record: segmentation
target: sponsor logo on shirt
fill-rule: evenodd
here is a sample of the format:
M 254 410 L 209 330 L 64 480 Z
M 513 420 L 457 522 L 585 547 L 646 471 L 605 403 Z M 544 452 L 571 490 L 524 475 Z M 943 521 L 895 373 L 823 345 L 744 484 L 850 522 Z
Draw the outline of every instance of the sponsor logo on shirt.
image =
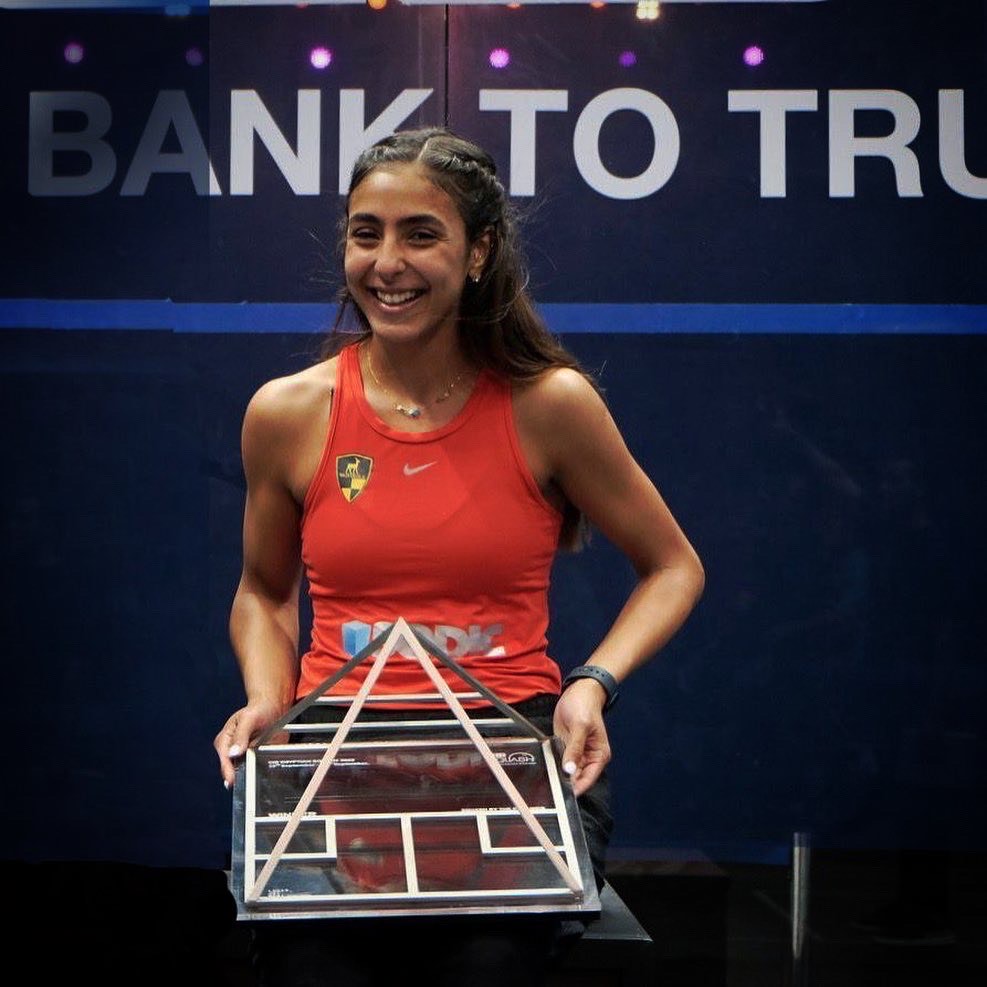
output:
M 495 639 L 503 633 L 503 625 L 499 623 L 483 627 L 477 623 L 465 628 L 444 624 L 431 627 L 420 624 L 411 624 L 413 629 L 429 637 L 450 657 L 459 658 L 470 655 L 498 656 L 505 654 L 504 646 L 495 644 Z M 388 629 L 394 621 L 379 620 L 372 624 L 360 621 L 348 621 L 341 626 L 343 650 L 352 657 Z M 411 658 L 416 656 L 409 646 L 400 641 L 395 653 Z

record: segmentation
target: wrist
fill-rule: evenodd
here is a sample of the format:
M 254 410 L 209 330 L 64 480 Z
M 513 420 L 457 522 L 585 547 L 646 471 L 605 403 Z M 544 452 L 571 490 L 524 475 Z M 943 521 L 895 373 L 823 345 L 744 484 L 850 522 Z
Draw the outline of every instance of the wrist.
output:
M 619 686 L 615 677 L 605 669 L 596 665 L 581 665 L 570 670 L 565 676 L 560 687 L 563 692 L 574 683 L 583 680 L 590 679 L 596 682 L 602 689 L 605 694 L 605 699 L 602 710 L 605 714 L 616 703 L 619 693 Z

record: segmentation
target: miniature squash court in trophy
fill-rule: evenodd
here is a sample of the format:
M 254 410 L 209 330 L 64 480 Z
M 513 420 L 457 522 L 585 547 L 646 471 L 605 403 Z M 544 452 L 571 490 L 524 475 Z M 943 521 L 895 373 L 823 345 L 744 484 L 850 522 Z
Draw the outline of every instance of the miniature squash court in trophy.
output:
M 238 768 L 234 790 L 231 886 L 240 919 L 320 918 L 410 914 L 552 912 L 599 913 L 600 901 L 571 782 L 560 769 L 561 746 L 467 673 L 425 633 L 400 618 L 258 738 Z M 387 661 L 418 661 L 436 691 L 411 695 L 374 695 L 374 685 Z M 332 687 L 364 662 L 370 666 L 355 696 L 331 696 Z M 438 664 L 453 672 L 455 691 L 441 674 Z M 493 707 L 466 712 L 478 700 Z

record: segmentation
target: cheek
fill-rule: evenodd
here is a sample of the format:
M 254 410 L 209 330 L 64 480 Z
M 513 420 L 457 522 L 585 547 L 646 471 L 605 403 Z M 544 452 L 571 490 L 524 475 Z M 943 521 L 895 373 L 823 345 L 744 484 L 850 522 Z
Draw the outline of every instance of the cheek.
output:
M 358 282 L 366 268 L 366 263 L 361 261 L 360 257 L 347 249 L 344 255 L 343 270 L 344 276 L 347 286 L 351 286 Z

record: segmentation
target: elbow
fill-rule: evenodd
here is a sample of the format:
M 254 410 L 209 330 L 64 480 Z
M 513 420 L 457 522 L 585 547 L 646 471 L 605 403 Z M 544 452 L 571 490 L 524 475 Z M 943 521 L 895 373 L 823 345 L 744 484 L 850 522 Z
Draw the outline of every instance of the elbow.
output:
M 679 582 L 682 588 L 682 593 L 690 612 L 697 605 L 703 594 L 706 582 L 705 569 L 699 556 L 690 546 L 688 551 L 676 566 L 679 574 Z
M 697 552 L 693 549 L 690 550 L 691 560 L 692 576 L 695 587 L 695 596 L 697 602 L 700 599 L 705 588 L 706 578 L 705 568 Z
M 642 582 L 651 582 L 664 587 L 664 591 L 677 601 L 677 606 L 685 616 L 698 604 L 704 592 L 706 579 L 704 565 L 690 545 L 686 550 L 669 559 L 639 571 L 639 576 Z
M 694 566 L 694 570 L 693 579 L 694 583 L 693 594 L 693 605 L 697 605 L 701 598 L 705 589 L 706 579 L 705 569 L 701 561 L 696 555 Z
M 691 549 L 686 558 L 682 560 L 678 567 L 680 584 L 682 588 L 682 592 L 690 611 L 697 605 L 704 592 L 706 580 L 705 569 L 697 554 Z

